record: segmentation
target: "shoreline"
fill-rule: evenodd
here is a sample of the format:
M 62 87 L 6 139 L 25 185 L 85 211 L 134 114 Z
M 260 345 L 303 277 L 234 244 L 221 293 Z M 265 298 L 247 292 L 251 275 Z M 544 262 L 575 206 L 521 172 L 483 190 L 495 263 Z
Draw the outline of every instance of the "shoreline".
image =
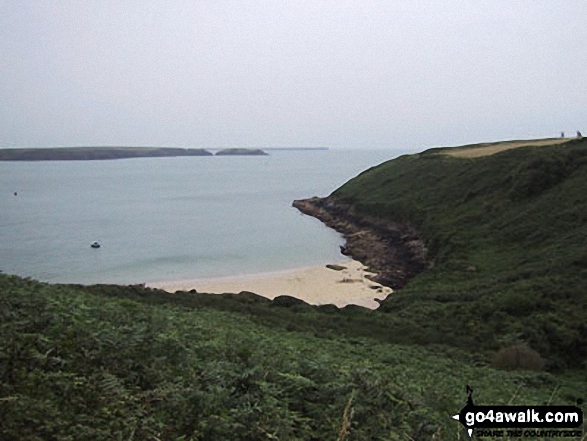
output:
M 373 274 L 359 261 L 347 259 L 328 266 L 323 265 L 271 272 L 214 278 L 185 280 L 147 283 L 147 287 L 163 290 L 172 293 L 179 291 L 189 291 L 194 289 L 199 293 L 215 294 L 251 292 L 269 299 L 284 295 L 294 297 L 312 305 L 320 305 L 333 304 L 339 308 L 349 305 L 356 305 L 372 309 L 378 308 L 381 300 L 382 302 L 393 290 L 371 280 Z
M 396 290 L 401 288 L 412 278 L 423 271 L 432 267 L 432 263 L 428 259 L 428 251 L 422 237 L 414 228 L 407 224 L 378 220 L 362 213 L 358 213 L 354 207 L 333 197 L 329 196 L 325 198 L 316 197 L 293 201 L 292 206 L 305 214 L 316 218 L 342 235 L 345 241 L 345 245 L 341 247 L 341 254 L 365 263 L 369 271 L 373 272 L 372 280 L 382 285 Z
M 234 276 L 150 283 L 145 286 L 173 293 L 179 291 L 195 291 L 199 293 L 220 294 L 250 292 L 271 299 L 281 296 L 291 296 L 312 305 L 334 304 L 338 308 L 353 304 L 375 310 L 395 290 L 402 288 L 412 277 L 432 266 L 427 257 L 428 251 L 421 236 L 410 225 L 375 220 L 355 212 L 349 205 L 331 198 L 315 198 L 293 201 L 292 205 L 302 213 L 314 217 L 343 236 L 346 245 L 340 247 L 342 253 L 347 259 L 333 264 L 254 274 L 244 274 Z

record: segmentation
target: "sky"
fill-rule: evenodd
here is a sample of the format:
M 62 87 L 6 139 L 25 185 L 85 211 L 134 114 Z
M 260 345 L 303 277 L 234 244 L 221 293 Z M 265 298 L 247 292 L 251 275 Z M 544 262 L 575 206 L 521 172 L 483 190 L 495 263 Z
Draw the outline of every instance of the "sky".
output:
M 316 0 L 173 0 L 0 0 L 0 147 L 88 146 L 104 145 L 196 147 L 246 147 L 323 146 L 333 148 L 383 148 L 413 150 L 429 147 L 511 139 L 524 139 L 559 136 L 561 131 L 572 137 L 578 129 L 587 134 L 587 2 L 583 0 L 388 0 L 384 1 Z

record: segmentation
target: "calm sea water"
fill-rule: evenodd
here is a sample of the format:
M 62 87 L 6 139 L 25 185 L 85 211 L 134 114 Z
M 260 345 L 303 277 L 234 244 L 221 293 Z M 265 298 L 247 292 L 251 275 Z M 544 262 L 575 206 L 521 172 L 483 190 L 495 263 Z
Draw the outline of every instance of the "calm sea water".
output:
M 330 151 L 276 151 L 265 157 L 207 157 L 151 158 L 106 161 L 36 162 L 0 162 L 0 271 L 46 281 L 72 283 L 141 283 L 215 277 L 271 271 L 328 263 L 341 258 L 338 245 L 342 243 L 340 236 L 314 219 L 301 214 L 290 205 L 294 199 L 326 195 L 363 170 L 397 156 L 401 152 L 387 151 Z M 100 241 L 102 249 L 90 249 L 92 241 Z

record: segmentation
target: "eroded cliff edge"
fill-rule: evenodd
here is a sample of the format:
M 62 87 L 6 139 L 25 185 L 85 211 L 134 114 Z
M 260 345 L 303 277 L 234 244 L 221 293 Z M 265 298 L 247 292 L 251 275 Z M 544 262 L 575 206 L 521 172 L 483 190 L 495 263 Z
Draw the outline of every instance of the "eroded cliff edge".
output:
M 414 228 L 408 225 L 378 220 L 358 212 L 353 206 L 331 197 L 322 198 L 315 197 L 307 199 L 296 200 L 291 204 L 304 214 L 315 217 L 331 228 L 342 234 L 346 242 L 341 248 L 341 253 L 360 261 L 369 267 L 370 271 L 377 273 L 372 279 L 378 283 L 396 289 L 403 287 L 410 279 L 426 269 L 431 267 L 431 263 L 428 259 L 428 252 L 423 239 Z

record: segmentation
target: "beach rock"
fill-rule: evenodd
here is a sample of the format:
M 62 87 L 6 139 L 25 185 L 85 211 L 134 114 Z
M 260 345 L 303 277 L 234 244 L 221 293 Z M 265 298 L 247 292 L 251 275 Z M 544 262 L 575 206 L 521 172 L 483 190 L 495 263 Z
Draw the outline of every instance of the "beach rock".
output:
M 340 247 L 341 253 L 361 262 L 375 275 L 365 275 L 365 278 L 377 283 L 394 289 L 398 289 L 405 285 L 411 278 L 433 265 L 427 258 L 428 251 L 420 234 L 409 224 L 394 223 L 372 218 L 359 211 L 354 207 L 333 197 L 322 198 L 315 197 L 307 199 L 294 201 L 292 205 L 303 213 L 317 218 L 327 225 L 343 235 L 346 244 Z
M 347 268 L 347 267 L 339 265 L 332 264 L 328 264 L 327 263 L 326 268 L 331 269 L 336 271 L 340 271 L 348 269 Z

